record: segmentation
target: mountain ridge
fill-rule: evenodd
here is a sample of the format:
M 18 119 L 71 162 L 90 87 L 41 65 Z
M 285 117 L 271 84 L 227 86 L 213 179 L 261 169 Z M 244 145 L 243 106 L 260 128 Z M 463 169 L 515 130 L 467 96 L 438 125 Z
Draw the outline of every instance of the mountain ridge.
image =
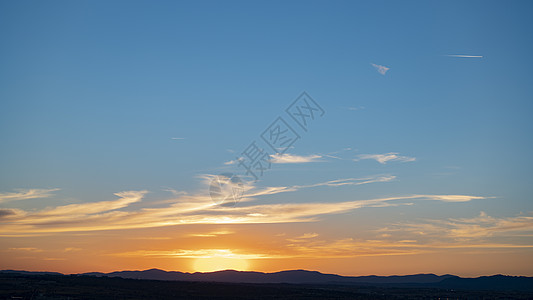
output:
M 472 290 L 500 290 L 533 292 L 533 277 L 497 275 L 483 276 L 472 278 L 464 278 L 450 274 L 438 275 L 427 273 L 404 275 L 380 276 L 376 275 L 360 276 L 345 276 L 334 274 L 327 274 L 316 271 L 301 270 L 290 270 L 268 273 L 252 271 L 245 271 L 227 270 L 203 273 L 199 272 L 189 273 L 174 271 L 166 271 L 158 269 L 150 269 L 142 271 L 118 271 L 100 275 L 104 277 L 117 277 L 129 279 L 140 279 L 174 281 L 203 282 L 262 284 L 333 284 L 402 287 L 438 288 Z
M 202 281 L 225 282 L 248 283 L 351 283 L 379 283 L 383 284 L 404 283 L 436 283 L 448 278 L 457 277 L 457 276 L 448 274 L 444 275 L 426 274 L 399 275 L 385 276 L 372 275 L 364 276 L 347 276 L 323 273 L 316 271 L 300 270 L 287 270 L 269 273 L 253 271 L 247 271 L 225 270 L 210 272 L 192 272 L 166 271 L 158 269 L 148 269 L 146 270 L 131 270 L 117 271 L 106 273 L 97 272 L 83 273 L 78 275 L 96 276 L 117 277 L 133 279 L 166 280 L 187 281 Z
M 454 275 L 447 274 L 443 275 L 437 275 L 430 273 L 425 273 L 406 275 L 380 276 L 376 275 L 358 276 L 345 276 L 298 269 L 299 270 L 287 270 L 269 273 L 265 272 L 226 270 L 210 272 L 192 272 L 169 271 L 154 268 L 143 270 L 125 270 L 106 273 L 100 272 L 91 272 L 75 274 L 69 276 L 114 277 L 129 279 L 171 281 L 194 282 L 210 282 L 233 283 L 262 284 L 328 284 L 407 287 L 437 288 L 475 290 L 511 290 L 533 292 L 533 277 L 521 276 L 495 275 L 470 278 L 464 278 Z M 36 272 L 9 270 L 2 270 L 0 273 L 31 275 L 67 275 L 55 272 Z

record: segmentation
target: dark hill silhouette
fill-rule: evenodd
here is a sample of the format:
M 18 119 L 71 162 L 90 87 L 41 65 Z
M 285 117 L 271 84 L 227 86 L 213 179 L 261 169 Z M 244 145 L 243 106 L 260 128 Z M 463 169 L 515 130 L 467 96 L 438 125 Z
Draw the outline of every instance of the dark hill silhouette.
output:
M 12 274 L 31 275 L 63 275 L 62 273 L 54 272 L 34 272 L 19 270 L 1 270 L 0 273 L 8 274 Z
M 438 276 L 434 274 L 421 274 L 402 276 L 361 276 L 357 277 L 349 276 L 343 276 L 332 274 L 324 274 L 316 271 L 296 270 L 283 271 L 270 273 L 228 270 L 203 273 L 198 272 L 194 273 L 187 273 L 170 271 L 170 272 L 157 269 L 152 269 L 141 271 L 123 271 L 107 273 L 86 273 L 81 275 L 117 277 L 133 279 L 167 280 L 188 281 L 215 282 L 262 283 L 366 283 L 380 284 L 425 283 L 437 283 L 454 275 L 448 275 Z
M 141 271 L 120 271 L 108 273 L 93 272 L 75 275 L 81 276 L 150 280 L 192 282 L 209 282 L 259 284 L 288 284 L 343 285 L 376 286 L 406 288 L 431 288 L 471 290 L 514 291 L 533 292 L 533 277 L 496 275 L 492 276 L 484 276 L 476 278 L 463 278 L 451 275 L 420 274 L 400 276 L 342 276 L 334 274 L 325 274 L 315 271 L 293 270 L 268 273 L 228 270 L 203 273 L 189 273 L 173 271 L 167 271 L 156 269 L 150 269 Z M 63 275 L 55 272 L 34 272 L 7 270 L 0 272 L 4 274 L 40 275 Z
M 533 277 L 515 276 L 494 275 L 492 276 L 484 276 L 476 278 L 463 278 L 457 277 L 445 279 L 439 283 L 439 286 L 443 288 L 465 289 L 472 290 L 512 290 L 533 292 Z

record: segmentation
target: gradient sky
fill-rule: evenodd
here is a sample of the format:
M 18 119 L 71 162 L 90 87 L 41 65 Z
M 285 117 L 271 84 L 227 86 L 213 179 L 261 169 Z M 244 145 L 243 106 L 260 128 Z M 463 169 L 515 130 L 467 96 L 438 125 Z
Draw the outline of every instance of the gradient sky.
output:
M 228 269 L 266 271 L 305 269 L 347 275 L 434 273 L 472 276 L 496 274 L 533 275 L 533 157 L 533 57 L 533 1 L 9 1 L 1 1 L 0 14 L 0 269 L 46 270 L 68 273 L 156 268 L 189 272 Z M 238 203 L 215 204 L 208 191 L 211 180 L 221 173 L 235 173 L 244 181 L 244 194 Z M 260 135 L 280 116 L 301 136 L 282 156 L 266 148 Z M 235 162 L 253 141 L 271 154 L 271 167 L 256 182 Z M 326 113 L 309 121 L 307 132 L 298 126 L 285 111 L 305 90 Z

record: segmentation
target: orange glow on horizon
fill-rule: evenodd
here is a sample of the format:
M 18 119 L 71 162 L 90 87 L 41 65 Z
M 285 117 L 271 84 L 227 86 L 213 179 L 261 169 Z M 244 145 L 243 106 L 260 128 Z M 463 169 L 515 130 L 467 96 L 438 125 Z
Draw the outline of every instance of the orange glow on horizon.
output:
M 201 258 L 195 259 L 193 264 L 193 268 L 195 272 L 211 272 L 225 270 L 249 271 L 249 263 L 247 259 L 233 258 L 221 257 L 213 256 L 215 257 Z

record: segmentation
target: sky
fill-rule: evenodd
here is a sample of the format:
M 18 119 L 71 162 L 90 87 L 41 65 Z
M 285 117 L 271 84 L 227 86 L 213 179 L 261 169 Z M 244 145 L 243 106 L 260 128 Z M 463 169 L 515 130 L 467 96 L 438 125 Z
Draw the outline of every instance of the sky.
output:
M 0 10 L 0 269 L 73 273 L 157 268 L 170 271 L 203 272 L 230 269 L 269 272 L 291 269 L 304 269 L 344 275 L 395 275 L 427 273 L 473 276 L 500 274 L 533 276 L 533 157 L 533 73 L 533 1 L 1 1 Z

